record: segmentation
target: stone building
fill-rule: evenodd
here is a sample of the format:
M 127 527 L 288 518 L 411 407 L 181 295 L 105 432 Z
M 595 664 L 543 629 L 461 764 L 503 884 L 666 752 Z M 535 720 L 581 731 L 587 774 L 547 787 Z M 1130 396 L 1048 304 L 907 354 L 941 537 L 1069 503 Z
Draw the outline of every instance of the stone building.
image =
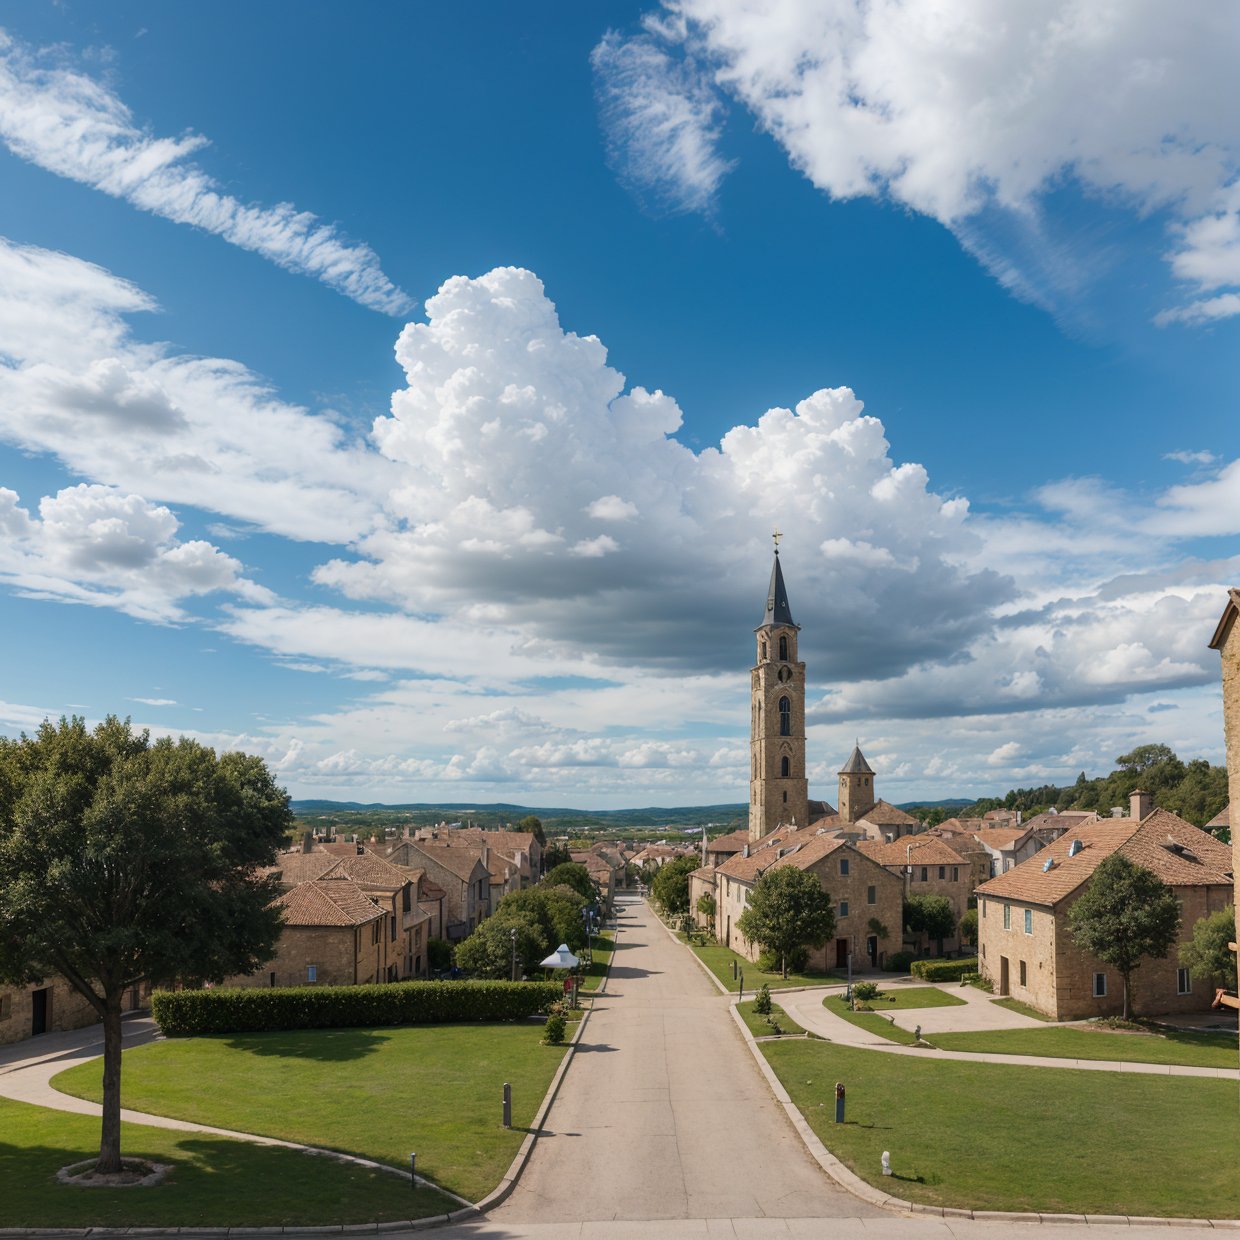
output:
M 490 912 L 492 873 L 487 863 L 490 858 L 486 846 L 480 849 L 454 844 L 449 840 L 404 840 L 386 858 L 393 864 L 403 867 L 422 869 L 433 884 L 444 891 L 444 937 L 454 942 L 467 937 Z
M 392 970 L 400 967 L 390 929 L 392 914 L 379 906 L 358 884 L 342 876 L 300 882 L 278 898 L 284 921 L 275 956 L 255 973 L 230 977 L 224 985 L 243 988 L 313 985 L 354 985 L 395 980 Z
M 1240 614 L 1240 590 L 1232 588 L 1228 600 L 1210 643 L 1210 647 L 1219 651 L 1221 656 L 1224 721 L 1229 789 L 1229 805 L 1240 805 L 1240 626 L 1236 623 Z M 1232 946 L 1234 952 L 1240 943 L 1240 833 L 1231 828 L 1234 885 L 1233 904 L 1237 911 L 1237 934 Z M 1227 1006 L 1238 1007 L 1240 1002 L 1235 996 L 1228 996 L 1223 1001 Z
M 719 941 L 750 960 L 756 960 L 760 949 L 741 935 L 737 924 L 755 884 L 767 871 L 791 865 L 815 874 L 831 897 L 836 917 L 835 937 L 824 946 L 810 951 L 809 968 L 847 968 L 850 954 L 855 968 L 881 967 L 889 953 L 899 950 L 903 911 L 903 884 L 900 878 L 863 854 L 851 842 L 806 826 L 798 830 L 780 830 L 727 861 L 714 871 L 716 904 L 715 933 Z
M 778 552 L 776 548 L 763 621 L 755 631 L 757 658 L 751 673 L 751 718 L 749 838 L 755 843 L 783 825 L 808 826 L 809 804 L 806 765 L 805 709 L 805 664 L 797 659 L 797 641 L 800 628 L 792 618 Z
M 0 986 L 0 1046 L 50 1032 L 76 1029 L 99 1022 L 100 1017 L 95 1008 L 63 978 L 53 976 L 25 986 Z M 136 998 L 131 1006 L 140 1006 Z
M 1122 983 L 1116 971 L 1074 945 L 1067 913 L 1087 888 L 1099 863 L 1116 852 L 1153 872 L 1173 889 L 1182 906 L 1181 942 L 1189 941 L 1195 921 L 1226 906 L 1233 898 L 1232 856 L 1229 847 L 1168 811 L 1157 808 L 1142 818 L 1101 819 L 1068 832 L 1036 855 L 978 887 L 980 970 L 992 983 L 997 994 L 1009 995 L 1060 1021 L 1122 1014 Z M 1132 1010 L 1143 1016 L 1208 1009 L 1215 995 L 1209 979 L 1195 977 L 1179 965 L 1176 945 L 1164 959 L 1144 959 L 1133 977 Z

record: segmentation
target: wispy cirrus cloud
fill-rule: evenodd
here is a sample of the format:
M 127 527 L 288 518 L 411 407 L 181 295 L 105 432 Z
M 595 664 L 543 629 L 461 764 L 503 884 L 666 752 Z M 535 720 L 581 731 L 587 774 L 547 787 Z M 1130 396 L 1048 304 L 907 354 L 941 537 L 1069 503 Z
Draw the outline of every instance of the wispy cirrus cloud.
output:
M 387 278 L 370 246 L 344 238 L 336 227 L 286 202 L 270 206 L 243 202 L 219 191 L 213 179 L 189 158 L 208 144 L 208 138 L 191 132 L 176 138 L 159 137 L 137 125 L 123 100 L 94 78 L 66 67 L 45 67 L 36 54 L 0 30 L 0 138 L 16 155 L 61 176 L 81 182 L 166 219 L 198 227 L 293 271 L 319 280 L 362 305 L 395 316 L 411 310 L 414 301 Z
M 609 31 L 591 53 L 597 100 L 611 165 L 622 185 L 652 214 L 663 215 L 698 212 L 710 217 L 720 184 L 734 165 L 717 152 L 724 104 L 708 78 L 690 59 L 674 55 L 655 32 L 627 39 Z

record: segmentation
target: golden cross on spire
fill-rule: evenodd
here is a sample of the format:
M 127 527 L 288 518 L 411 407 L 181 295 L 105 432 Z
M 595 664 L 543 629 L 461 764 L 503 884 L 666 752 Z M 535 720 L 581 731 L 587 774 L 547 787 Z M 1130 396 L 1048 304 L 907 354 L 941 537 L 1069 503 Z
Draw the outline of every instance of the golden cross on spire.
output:
M 783 536 L 782 532 L 776 527 L 773 532 L 772 535 L 775 546 L 775 553 L 778 554 L 780 540 Z

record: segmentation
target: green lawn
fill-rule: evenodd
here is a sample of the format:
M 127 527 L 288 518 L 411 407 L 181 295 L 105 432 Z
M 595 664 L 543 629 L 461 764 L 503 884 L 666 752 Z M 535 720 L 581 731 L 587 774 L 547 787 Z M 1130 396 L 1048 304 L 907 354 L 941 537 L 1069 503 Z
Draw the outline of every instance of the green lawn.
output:
M 613 931 L 608 930 L 593 938 L 592 943 L 593 962 L 585 968 L 583 979 L 579 989 L 584 993 L 597 990 L 607 972 L 615 947 Z
M 966 1001 L 935 986 L 922 986 L 920 987 L 892 987 L 883 991 L 880 999 L 866 1001 L 877 1010 L 884 1011 L 956 1006 L 963 1005 Z
M 728 948 L 716 943 L 708 943 L 704 945 L 690 944 L 691 949 L 730 992 L 737 993 L 739 979 L 732 978 L 732 966 L 735 961 L 739 973 L 743 973 L 746 992 L 755 992 L 764 982 L 772 990 L 794 987 L 819 986 L 838 983 L 839 979 L 827 973 L 811 972 L 800 974 L 790 972 L 788 978 L 784 980 L 779 971 L 772 973 L 760 973 L 756 964 Z M 683 943 L 687 942 L 684 935 L 677 932 L 678 939 Z
M 1122 1033 L 1078 1027 L 1058 1027 L 936 1034 L 933 1040 L 936 1046 L 946 1050 L 972 1051 L 999 1054 L 1037 1055 L 1090 1060 L 1109 1060 L 1224 1068 L 1240 1068 L 1240 1056 L 1235 1035 L 1224 1036 L 1186 1031 L 1173 1031 L 1166 1034 L 1142 1033 Z
M 410 1151 L 418 1152 L 418 1173 L 474 1202 L 494 1189 L 515 1153 L 547 1090 L 565 1049 L 541 1046 L 542 1022 L 518 1024 L 433 1026 L 283 1032 L 165 1040 L 125 1051 L 122 1086 L 124 1107 L 359 1154 L 399 1167 L 407 1165 Z M 53 1083 L 65 1092 L 99 1100 L 100 1064 L 92 1061 L 61 1073 Z M 501 1127 L 502 1083 L 513 1084 L 513 1130 Z
M 1052 1018 L 1032 1006 L 1010 997 L 1002 997 L 991 1000 L 994 1004 L 1016 1013 L 1027 1016 L 1042 1022 L 1053 1023 Z
M 868 1012 L 864 1011 L 855 1012 L 849 1009 L 848 1004 L 842 995 L 831 995 L 824 999 L 823 1006 L 829 1011 L 856 1026 L 884 1039 L 907 1045 L 913 1045 L 916 1040 L 912 1032 L 903 1029 L 884 1017 L 873 1011 Z
M 162 1185 L 154 1188 L 92 1189 L 61 1185 L 54 1180 L 57 1169 L 98 1155 L 100 1119 L 0 1099 L 0 1227 L 203 1226 L 359 1223 L 417 1218 L 458 1208 L 457 1203 L 430 1189 L 411 1190 L 407 1180 L 291 1151 L 209 1136 L 123 1123 L 122 1155 L 148 1158 L 174 1167 Z
M 746 1000 L 736 1005 L 742 1018 L 754 1037 L 764 1037 L 773 1036 L 775 1032 L 767 1018 L 754 1010 L 754 1000 Z M 791 1019 L 779 1005 L 772 1003 L 771 1016 L 777 1020 L 783 1034 L 804 1034 L 804 1029 Z
M 821 1041 L 791 1040 L 763 1043 L 761 1049 L 807 1120 L 829 1149 L 870 1183 L 911 1200 L 950 1207 L 1026 1211 L 1225 1218 L 1240 1218 L 1240 1183 L 1235 1173 L 1236 1086 L 1233 1081 L 956 1062 L 877 1053 Z M 834 1085 L 839 1080 L 847 1087 L 847 1123 L 834 1125 Z M 881 1176 L 882 1151 L 890 1151 L 895 1177 Z

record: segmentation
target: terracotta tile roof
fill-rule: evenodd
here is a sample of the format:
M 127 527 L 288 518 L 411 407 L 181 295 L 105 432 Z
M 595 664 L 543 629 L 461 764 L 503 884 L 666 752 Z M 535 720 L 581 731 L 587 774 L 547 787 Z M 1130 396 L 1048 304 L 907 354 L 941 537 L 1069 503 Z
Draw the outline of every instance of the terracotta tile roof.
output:
M 961 865 L 962 856 L 942 838 L 925 834 L 903 837 L 891 843 L 867 840 L 859 841 L 856 846 L 863 854 L 882 865 L 904 867 L 909 856 L 913 865 Z
M 794 832 L 775 832 L 761 842 L 762 846 L 747 857 L 737 853 L 715 871 L 741 881 L 752 882 L 769 869 L 790 865 L 806 868 L 839 848 L 848 846 L 847 841 L 828 835 L 813 833 L 807 827 Z
M 809 799 L 808 804 L 808 814 L 811 822 L 816 818 L 836 817 L 838 812 L 835 807 L 825 800 Z
M 367 923 L 382 915 L 382 910 L 354 883 L 346 879 L 323 879 L 300 883 L 275 901 L 284 911 L 284 924 L 290 926 L 353 926 Z
M 1209 829 L 1220 827 L 1230 827 L 1229 808 L 1229 804 L 1224 806 L 1220 812 L 1206 824 L 1206 828 Z
M 316 850 L 309 853 L 298 851 L 279 855 L 275 864 L 260 871 L 265 875 L 277 874 L 282 885 L 292 887 L 303 882 L 312 881 L 320 877 L 338 863 L 338 858 L 328 853 Z
M 410 858 L 425 857 L 434 861 L 464 881 L 469 882 L 474 875 L 475 867 L 481 864 L 480 851 L 465 845 L 456 845 L 443 841 L 420 840 L 407 842 Z
M 861 817 L 859 821 L 873 824 L 877 826 L 905 825 L 918 825 L 917 819 L 884 800 L 879 799 L 874 806 Z
M 1055 905 L 1078 888 L 1107 856 L 1117 852 L 1150 870 L 1171 886 L 1231 885 L 1232 849 L 1167 810 L 1157 809 L 1140 822 L 1132 819 L 1101 819 L 1069 832 L 1024 862 L 978 887 L 980 895 L 1008 898 L 1029 904 Z M 1070 855 L 1074 842 L 1082 844 L 1075 856 Z M 1054 863 L 1049 870 L 1044 869 L 1048 860 Z
M 749 835 L 747 827 L 706 841 L 705 850 L 708 854 L 715 853 L 733 853 L 740 852 L 749 841 Z
M 366 887 L 380 888 L 386 890 L 397 890 L 411 879 L 397 866 L 368 851 L 360 855 L 356 853 L 333 859 L 333 867 L 323 875 L 330 878 L 343 877 Z
M 1029 829 L 1023 826 L 1018 828 L 996 827 L 983 828 L 974 832 L 974 838 L 980 843 L 997 850 L 1009 849 L 1028 835 Z

